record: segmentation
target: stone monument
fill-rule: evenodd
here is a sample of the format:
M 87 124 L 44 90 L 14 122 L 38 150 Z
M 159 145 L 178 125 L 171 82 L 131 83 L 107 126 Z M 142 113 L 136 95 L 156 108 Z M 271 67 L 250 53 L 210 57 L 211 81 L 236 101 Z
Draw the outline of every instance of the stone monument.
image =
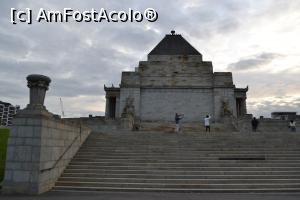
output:
M 236 88 L 234 84 L 231 72 L 214 72 L 212 62 L 208 61 L 203 61 L 202 54 L 197 50 L 180 35 L 172 31 L 171 34 L 167 34 L 149 54 L 147 61 L 140 61 L 138 67 L 133 71 L 122 72 L 122 75 L 120 87 L 105 87 L 106 95 L 106 117 L 118 119 L 122 117 L 122 112 L 127 105 L 127 101 L 128 97 L 133 98 L 133 104 L 135 111 L 135 119 L 144 122 L 173 122 L 175 113 L 185 113 L 184 122 L 195 122 L 199 123 L 208 114 L 212 117 L 212 121 L 217 122 L 222 122 L 224 116 L 230 115 L 236 118 L 242 117 L 247 113 L 246 104 L 246 94 L 249 88 Z

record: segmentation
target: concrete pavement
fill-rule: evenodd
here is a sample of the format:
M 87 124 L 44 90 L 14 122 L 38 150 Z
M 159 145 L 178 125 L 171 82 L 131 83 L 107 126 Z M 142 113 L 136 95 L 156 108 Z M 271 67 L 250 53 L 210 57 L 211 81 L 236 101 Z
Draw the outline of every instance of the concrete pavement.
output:
M 0 195 L 0 200 L 20 200 L 18 199 L 27 200 L 200 200 L 198 199 L 205 200 L 263 200 L 300 200 L 300 193 L 176 193 L 138 192 L 48 192 L 41 195 L 36 196 L 20 195 Z

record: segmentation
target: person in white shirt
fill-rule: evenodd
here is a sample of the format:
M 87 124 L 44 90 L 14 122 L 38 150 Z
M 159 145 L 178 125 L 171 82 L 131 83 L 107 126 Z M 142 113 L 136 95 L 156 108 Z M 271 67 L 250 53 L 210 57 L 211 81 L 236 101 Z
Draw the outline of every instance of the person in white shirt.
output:
M 291 120 L 289 124 L 289 129 L 290 127 L 291 132 L 296 132 L 296 122 L 292 120 Z
M 211 118 L 208 114 L 204 119 L 204 124 L 206 129 L 206 133 L 207 131 L 210 132 L 210 120 Z

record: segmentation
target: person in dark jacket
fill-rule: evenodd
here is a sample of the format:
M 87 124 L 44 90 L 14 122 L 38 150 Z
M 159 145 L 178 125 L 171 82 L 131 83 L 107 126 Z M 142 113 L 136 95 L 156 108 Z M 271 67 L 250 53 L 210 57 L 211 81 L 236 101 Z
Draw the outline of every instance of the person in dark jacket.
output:
M 176 124 L 175 132 L 179 132 L 180 128 L 180 121 L 184 116 L 185 115 L 181 114 L 176 113 L 175 116 L 175 126 Z
M 289 124 L 289 129 L 290 127 L 291 132 L 296 132 L 296 122 L 293 120 L 291 120 Z
M 251 122 L 252 126 L 252 130 L 255 132 L 256 132 L 259 122 L 255 117 L 254 117 Z

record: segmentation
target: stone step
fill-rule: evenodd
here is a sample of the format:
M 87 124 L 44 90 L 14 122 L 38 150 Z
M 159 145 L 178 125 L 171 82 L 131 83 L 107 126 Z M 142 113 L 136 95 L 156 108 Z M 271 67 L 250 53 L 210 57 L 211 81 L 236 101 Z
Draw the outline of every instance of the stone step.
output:
M 73 158 L 76 159 L 92 159 L 96 160 L 100 159 L 142 159 L 153 160 L 172 159 L 183 159 L 204 160 L 217 160 L 226 158 L 230 158 L 227 156 L 207 156 L 205 157 L 201 156 L 197 157 L 196 155 L 192 156 L 188 155 L 154 155 L 138 155 L 140 156 L 134 155 L 96 155 L 98 156 L 86 154 L 82 154 L 80 155 L 75 155 L 77 156 Z M 284 156 L 286 157 L 278 156 L 266 156 L 268 157 L 263 156 L 259 156 L 255 155 L 255 157 L 252 156 L 254 155 L 245 155 L 243 156 L 237 156 L 234 158 L 244 158 L 242 159 L 248 158 L 265 158 L 268 160 L 300 160 L 299 156 L 288 156 L 290 157 Z
M 300 179 L 300 175 L 281 175 L 283 174 L 276 175 L 272 174 L 264 175 L 265 174 L 258 175 L 254 174 L 246 175 L 242 174 L 236 175 L 233 174 L 229 175 L 196 175 L 176 174 L 172 175 L 156 174 L 120 174 L 112 173 L 114 174 L 100 173 L 65 173 L 60 177 L 63 178 L 75 178 L 79 177 L 86 178 L 98 178 L 115 179 L 124 178 L 124 179 L 128 178 L 153 179 Z
M 146 175 L 161 175 L 165 176 L 174 175 L 178 175 L 182 176 L 187 175 L 191 176 L 198 175 L 300 175 L 300 171 L 288 170 L 284 171 L 282 170 L 278 171 L 262 170 L 257 171 L 253 170 L 249 171 L 238 171 L 240 170 L 233 171 L 235 170 L 227 171 L 216 170 L 214 171 L 210 170 L 210 171 L 206 170 L 198 171 L 174 170 L 160 170 L 156 169 L 148 170 L 142 170 L 144 169 L 137 170 L 121 169 L 123 170 L 105 169 L 100 170 L 78 169 L 67 169 L 63 172 L 65 173 L 72 174 L 92 174 L 90 175 L 99 174 L 113 174 L 111 175 L 126 174 L 131 175 L 135 174 Z
M 208 156 L 212 155 L 213 156 L 227 155 L 233 157 L 239 155 L 249 155 L 246 157 L 258 155 L 259 156 L 265 156 L 263 155 L 270 156 L 288 156 L 299 157 L 300 159 L 300 152 L 286 152 L 268 151 L 270 152 L 264 151 L 257 152 L 255 151 L 204 151 L 181 151 L 177 150 L 171 151 L 158 150 L 144 151 L 119 151 L 114 150 L 116 151 L 80 151 L 79 150 L 78 155 L 94 155 L 96 156 L 100 154 L 111 155 L 191 155 Z
M 163 138 L 167 137 L 173 139 L 181 138 L 184 139 L 194 138 L 199 140 L 202 139 L 216 139 L 223 138 L 228 139 L 259 138 L 277 139 L 285 135 L 285 139 L 294 138 L 298 137 L 298 133 L 284 132 L 279 133 L 265 132 L 259 132 L 261 131 L 248 133 L 233 132 L 229 133 L 219 132 L 193 132 L 185 131 L 178 133 L 155 132 L 145 132 L 139 131 L 134 134 L 130 133 L 119 133 L 105 134 L 107 133 L 92 134 L 87 140 L 98 139 L 116 139 L 113 142 L 116 140 L 119 141 L 125 140 L 126 141 L 131 139 L 134 141 L 141 141 L 144 139 L 149 139 L 158 140 L 159 138 Z
M 196 133 L 188 132 L 177 134 L 173 133 L 153 132 L 123 132 L 111 134 L 91 134 L 64 171 L 62 175 L 57 182 L 53 190 L 68 191 L 145 191 L 200 192 L 269 192 L 300 191 L 300 137 L 287 133 L 255 133 L 241 135 L 240 133 Z
M 153 179 L 147 178 L 111 178 L 79 177 L 63 177 L 59 178 L 58 183 L 68 182 L 85 183 L 100 183 L 98 182 L 105 183 L 134 183 L 138 184 L 138 183 L 167 184 L 175 184 L 173 183 L 180 184 L 226 184 L 253 183 L 251 184 L 270 183 L 272 184 L 279 183 L 285 184 L 290 183 L 296 183 L 300 184 L 300 179 L 292 178 L 294 179 L 275 179 L 267 178 L 269 179 L 261 178 L 236 179 L 232 178 L 228 179 L 224 179 L 218 178 L 219 179 L 212 178 L 204 179 L 194 178 L 190 179 L 186 178 L 170 178 L 172 179 L 164 178 L 160 179 L 156 178 L 151 178 Z
M 151 132 L 150 135 L 142 134 L 133 135 L 129 135 L 125 134 L 127 136 L 121 135 L 112 135 L 109 137 L 103 137 L 101 136 L 97 137 L 93 136 L 93 135 L 86 140 L 88 142 L 95 142 L 93 141 L 101 142 L 105 140 L 111 139 L 112 143 L 121 142 L 126 142 L 131 140 L 134 142 L 139 142 L 143 143 L 149 141 L 155 141 L 167 143 L 170 141 L 188 141 L 192 139 L 195 141 L 220 141 L 224 140 L 229 141 L 238 141 L 257 140 L 255 139 L 270 141 L 275 141 L 284 137 L 284 141 L 288 141 L 294 139 L 299 141 L 298 134 L 279 134 L 281 135 L 272 134 L 266 135 L 268 134 L 237 134 L 227 135 L 205 134 L 169 134 L 161 133 L 164 135 L 154 135 L 150 136 Z M 166 138 L 167 136 L 169 140 L 160 140 Z
M 182 154 L 197 155 L 225 155 L 223 154 L 230 155 L 263 155 L 265 154 L 278 156 L 276 155 L 287 156 L 296 156 L 300 157 L 300 153 L 298 152 L 291 152 L 265 151 L 240 151 L 242 152 L 236 151 L 183 151 L 178 151 L 180 150 L 172 151 L 157 150 L 141 151 L 100 151 L 102 150 L 96 151 L 89 151 L 81 150 L 77 152 L 79 153 L 77 154 L 82 154 L 99 155 L 100 153 L 108 155 L 135 155 L 154 154 L 152 155 L 158 154 L 162 154 L 162 153 L 171 155 L 174 154 L 178 155 Z
M 157 148 L 150 147 L 142 149 L 143 148 L 138 148 L 120 147 L 116 147 L 114 148 L 109 149 L 93 148 L 82 148 L 81 147 L 80 152 L 120 152 L 124 153 L 129 152 L 140 152 L 138 153 L 147 152 L 153 152 L 157 151 L 172 152 L 176 151 L 177 152 L 185 152 L 214 153 L 225 153 L 223 152 L 230 153 L 263 153 L 261 152 L 267 153 L 271 153 L 288 154 L 286 153 L 295 154 L 300 154 L 300 150 L 285 150 L 283 149 L 279 150 L 275 148 L 273 149 L 262 149 L 258 150 L 254 148 L 245 150 L 246 149 L 236 149 L 228 150 L 220 149 L 214 148 L 216 149 L 205 150 L 194 148 L 195 149 L 181 148 L 170 148 L 166 147 L 162 148 Z
M 145 187 L 150 188 L 178 188 L 178 189 L 182 188 L 195 189 L 199 188 L 204 189 L 212 189 L 216 188 L 221 189 L 247 189 L 252 188 L 250 189 L 258 188 L 256 189 L 263 188 L 292 188 L 299 189 L 300 191 L 300 183 L 185 183 L 140 183 L 118 182 L 83 182 L 61 181 L 57 181 L 56 186 L 63 186 L 96 187 L 118 187 L 141 188 Z
M 179 149 L 177 148 L 211 148 L 218 149 L 229 148 L 233 148 L 237 149 L 244 148 L 255 149 L 253 148 L 263 149 L 267 149 L 269 148 L 274 149 L 279 148 L 290 149 L 294 149 L 299 151 L 299 146 L 300 142 L 295 144 L 283 143 L 279 144 L 273 143 L 257 145 L 252 144 L 249 142 L 250 144 L 240 144 L 240 142 L 230 143 L 219 143 L 215 142 L 210 144 L 208 143 L 199 143 L 201 142 L 193 143 L 188 143 L 184 144 L 182 143 L 175 145 L 177 144 L 166 144 L 156 143 L 136 144 L 128 142 L 129 143 L 119 144 L 104 144 L 98 143 L 88 144 L 88 146 L 93 148 L 97 147 L 104 148 L 114 148 L 121 147 L 125 148 L 126 147 L 130 148 L 137 149 L 158 148 L 162 148 L 167 147 Z M 83 148 L 87 147 L 87 146 L 83 146 Z
M 170 135 L 167 136 L 165 135 L 161 137 L 159 136 L 155 136 L 151 137 L 143 135 L 129 136 L 125 138 L 125 137 L 121 135 L 117 135 L 113 137 L 109 138 L 110 141 L 112 139 L 111 144 L 121 143 L 126 143 L 131 141 L 138 144 L 143 144 L 149 142 L 154 142 L 165 143 L 167 144 L 171 142 L 181 142 L 181 143 L 193 141 L 198 142 L 202 142 L 200 141 L 207 142 L 216 142 L 214 141 L 221 142 L 241 141 L 245 142 L 250 141 L 267 142 L 265 141 L 278 142 L 280 139 L 284 142 L 295 140 L 295 142 L 299 142 L 299 138 L 297 136 L 283 135 L 278 136 L 274 135 L 267 136 L 265 135 L 228 135 L 224 136 L 208 135 L 203 136 L 199 135 L 195 135 L 193 136 L 185 134 L 179 136 L 177 135 L 174 136 Z M 91 143 L 96 142 L 105 143 L 102 141 L 107 141 L 108 139 L 108 138 L 98 137 L 91 137 L 86 140 L 86 143 Z M 168 136 L 168 140 L 164 140 L 167 138 Z M 283 141 L 282 137 L 285 137 Z
M 235 134 L 218 134 L 212 133 L 196 134 L 194 133 L 190 134 L 188 133 L 170 134 L 163 133 L 159 134 L 145 133 L 147 134 L 137 134 L 133 135 L 127 134 L 120 134 L 104 135 L 100 134 L 99 136 L 91 135 L 86 141 L 98 141 L 112 139 L 112 143 L 117 142 L 122 142 L 131 140 L 135 142 L 138 141 L 142 142 L 147 141 L 153 141 L 168 142 L 168 140 L 159 140 L 168 137 L 170 140 L 187 141 L 190 139 L 194 139 L 195 141 L 208 140 L 222 140 L 224 139 L 229 141 L 232 140 L 236 140 L 259 139 L 267 139 L 271 141 L 282 138 L 284 136 L 285 141 L 290 139 L 295 138 L 299 141 L 297 134 L 288 134 L 290 133 L 282 134 L 266 134 L 262 133 L 242 134 L 239 133 Z
M 81 159 L 75 158 L 71 161 L 70 165 L 71 164 L 75 164 L 84 163 L 89 165 L 92 164 L 106 164 L 111 163 L 113 164 L 124 163 L 124 161 L 128 163 L 169 163 L 171 164 L 176 163 L 180 163 L 201 164 L 213 164 L 224 163 L 224 160 L 213 160 L 185 159 L 180 159 L 182 160 L 176 159 L 168 159 L 162 160 L 152 159 L 116 159 L 112 158 L 108 159 L 102 159 L 90 158 L 92 159 L 84 158 Z M 279 164 L 283 163 L 290 164 L 300 164 L 300 160 L 249 160 L 226 160 L 226 163 L 238 164 L 240 163 L 244 164 L 245 163 L 260 163 Z
M 134 167 L 132 166 L 145 167 L 151 167 L 155 168 L 160 167 L 170 167 L 170 168 L 175 166 L 178 167 L 202 167 L 200 168 L 207 167 L 299 167 L 299 163 L 247 163 L 197 163 L 183 163 L 185 162 L 179 163 L 134 163 L 136 162 L 130 163 L 126 162 L 122 163 L 91 163 L 79 162 L 81 163 L 76 162 L 72 162 L 68 165 L 72 168 L 93 168 L 115 166 L 127 166 Z
M 246 151 L 265 151 L 290 152 L 296 152 L 300 153 L 300 148 L 265 148 L 267 147 L 259 148 L 247 148 L 241 147 L 237 148 L 231 147 L 233 148 L 224 147 L 214 148 L 210 147 L 210 148 L 197 147 L 193 147 L 187 146 L 189 147 L 181 146 L 165 146 L 163 147 L 159 146 L 149 145 L 141 147 L 137 146 L 129 146 L 131 145 L 126 146 L 122 146 L 118 145 L 119 146 L 110 146 L 106 147 L 100 146 L 82 146 L 80 150 L 80 151 L 87 150 L 105 151 L 122 150 L 142 150 L 142 151 L 155 149 L 168 150 L 176 150 L 197 151 Z
M 183 145 L 187 145 L 191 143 L 193 143 L 193 145 L 207 144 L 218 145 L 222 145 L 231 144 L 236 146 L 237 145 L 241 142 L 246 145 L 251 146 L 262 146 L 262 148 L 264 144 L 267 146 L 271 146 L 281 144 L 288 144 L 290 141 L 292 145 L 299 144 L 299 139 L 298 141 L 293 138 L 289 139 L 291 140 L 286 140 L 280 141 L 280 139 L 274 139 L 270 140 L 266 139 L 247 139 L 235 140 L 231 139 L 231 140 L 221 138 L 217 140 L 195 140 L 191 138 L 188 140 L 175 140 L 161 141 L 165 138 L 161 138 L 161 139 L 156 141 L 154 140 L 132 141 L 125 141 L 119 142 L 115 141 L 111 143 L 108 144 L 103 141 L 107 141 L 105 140 L 101 140 L 85 141 L 87 142 L 83 145 L 89 145 L 110 146 L 117 146 L 118 144 L 122 146 L 125 145 L 133 144 L 141 146 L 150 145 L 148 144 L 159 145 L 172 145 L 176 144 Z M 253 143 L 253 142 L 257 142 L 258 143 Z
M 187 193 L 196 192 L 198 193 L 203 192 L 224 193 L 230 192 L 231 193 L 247 193 L 251 192 L 260 193 L 270 192 L 275 193 L 282 192 L 280 193 L 287 192 L 299 192 L 299 188 L 275 188 L 277 187 L 269 188 L 249 188 L 245 189 L 233 188 L 227 188 L 215 189 L 207 188 L 203 189 L 199 188 L 195 189 L 196 188 L 150 188 L 144 187 L 140 188 L 118 187 L 89 187 L 67 186 L 55 186 L 53 190 L 54 191 L 60 191 L 64 192 L 71 191 L 87 191 L 85 192 L 91 191 L 95 192 L 96 191 L 111 191 L 116 192 L 114 191 L 121 192 L 180 192 Z
M 165 166 L 160 166 L 156 167 L 150 166 L 103 166 L 99 167 L 93 166 L 85 166 L 84 168 L 81 166 L 75 166 L 70 165 L 66 167 L 66 171 L 69 170 L 86 171 L 90 170 L 92 172 L 102 171 L 109 170 L 137 170 L 135 171 L 142 170 L 146 170 L 150 171 L 157 170 L 163 170 L 167 171 L 168 170 L 189 171 L 199 171 L 203 170 L 208 171 L 260 171 L 300 171 L 300 167 L 242 167 L 238 166 L 232 167 L 189 167 L 171 166 L 173 167 Z
M 254 142 L 254 141 L 258 142 L 257 144 L 253 143 L 252 144 L 253 145 L 261 145 L 266 142 L 266 145 L 276 144 L 280 143 L 280 140 L 284 143 L 293 141 L 292 145 L 293 144 L 299 143 L 299 139 L 297 138 L 286 138 L 285 140 L 281 140 L 281 138 L 271 138 L 273 139 L 265 138 L 224 138 L 210 139 L 182 138 L 169 138 L 169 140 L 164 140 L 167 138 L 152 139 L 146 138 L 142 140 L 135 140 L 131 141 L 132 142 L 138 145 L 145 145 L 150 143 L 157 144 L 173 144 L 175 143 L 184 144 L 192 142 L 196 142 L 193 144 L 202 143 L 213 143 L 222 144 L 231 143 L 242 142 L 246 144 L 251 144 L 250 142 Z M 105 145 L 105 141 L 107 141 L 107 139 L 94 139 L 92 140 L 88 140 L 87 139 L 86 144 L 101 144 Z M 113 140 L 110 144 L 112 145 L 119 144 L 126 144 L 130 143 L 130 141 L 131 140 L 116 140 L 113 137 L 112 141 Z
M 154 143 L 156 142 L 160 143 L 169 144 L 175 142 L 184 144 L 186 142 L 208 142 L 233 142 L 240 141 L 246 143 L 252 141 L 256 141 L 260 144 L 264 142 L 280 142 L 280 140 L 284 142 L 294 141 L 295 142 L 299 142 L 300 139 L 296 136 L 282 135 L 277 137 L 275 135 L 269 136 L 262 135 L 262 136 L 257 135 L 255 136 L 244 135 L 234 136 L 236 135 L 228 136 L 212 136 L 214 135 L 208 136 L 199 136 L 181 135 L 180 137 L 176 136 L 168 136 L 168 140 L 165 140 L 167 136 L 159 137 L 160 136 L 150 137 L 142 135 L 141 136 L 137 135 L 138 136 L 129 136 L 125 138 L 121 136 L 117 136 L 109 138 L 93 137 L 87 139 L 84 143 L 100 143 L 105 144 L 104 141 L 111 140 L 110 144 L 116 144 L 118 143 L 125 144 L 131 141 L 137 144 L 146 144 L 150 142 Z M 286 137 L 283 140 L 282 137 Z

